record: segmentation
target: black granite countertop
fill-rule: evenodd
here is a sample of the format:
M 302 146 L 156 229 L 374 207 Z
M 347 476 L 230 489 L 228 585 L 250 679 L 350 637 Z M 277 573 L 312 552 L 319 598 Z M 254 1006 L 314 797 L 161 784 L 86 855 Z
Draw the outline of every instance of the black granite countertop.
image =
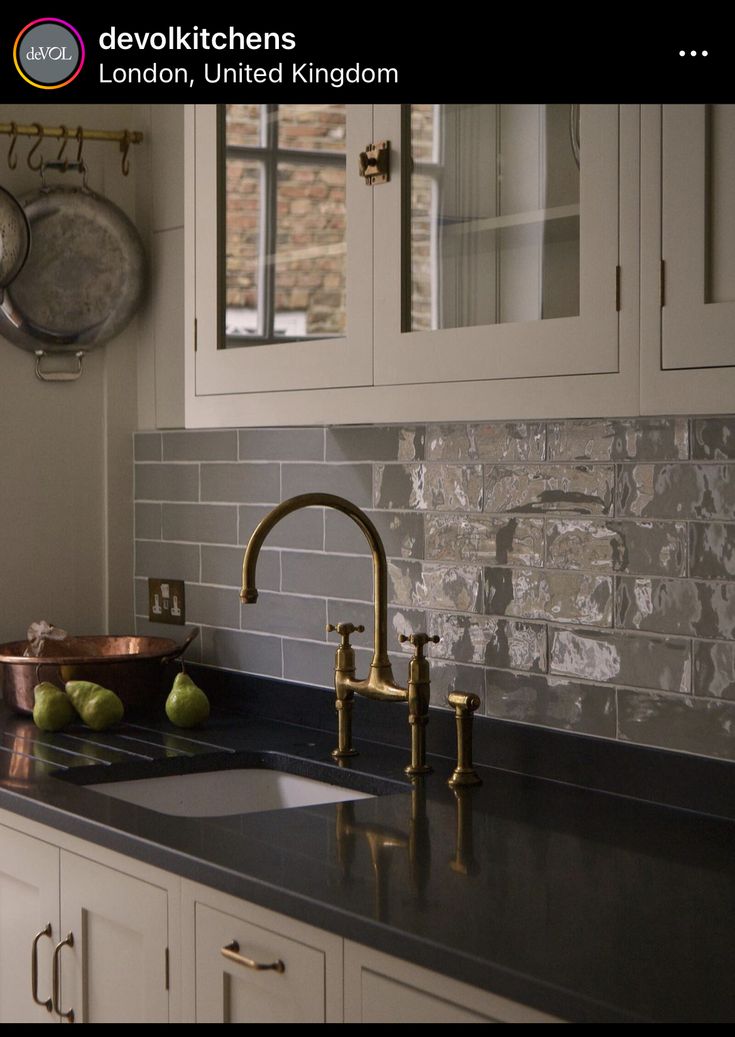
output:
M 484 785 L 457 796 L 445 784 L 454 763 L 448 753 L 432 757 L 435 773 L 411 785 L 402 773 L 407 751 L 380 739 L 386 716 L 404 738 L 401 709 L 378 710 L 369 732 L 376 740 L 355 740 L 361 754 L 339 767 L 329 758 L 335 736 L 324 729 L 326 693 L 290 688 L 305 713 L 312 694 L 315 725 L 278 722 L 266 714 L 290 701 L 255 681 L 255 689 L 269 708 L 234 713 L 225 690 L 206 728 L 192 734 L 146 718 L 98 736 L 79 726 L 57 735 L 42 735 L 29 720 L 0 710 L 0 807 L 558 1016 L 575 1021 L 733 1022 L 735 994 L 730 965 L 735 919 L 735 822 L 725 807 L 732 802 L 732 789 L 706 791 L 704 784 L 734 783 L 735 767 L 613 745 L 571 735 L 525 731 L 516 725 L 484 721 L 479 740 L 495 740 L 499 765 L 479 767 Z M 210 818 L 172 817 L 85 789 L 83 783 L 233 766 L 245 763 L 294 770 L 383 794 L 351 803 Z M 644 787 L 664 785 L 670 773 L 674 805 L 648 802 Z M 433 718 L 440 750 L 446 749 L 451 732 L 448 718 Z M 703 783 L 702 812 L 695 811 L 697 781 Z

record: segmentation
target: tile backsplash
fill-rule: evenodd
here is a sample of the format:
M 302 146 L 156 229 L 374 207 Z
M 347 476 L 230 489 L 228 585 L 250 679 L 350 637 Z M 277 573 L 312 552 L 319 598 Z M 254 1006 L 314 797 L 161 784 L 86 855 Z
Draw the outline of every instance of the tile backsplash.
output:
M 182 578 L 187 582 L 187 620 L 203 627 L 198 658 L 207 664 L 330 687 L 335 635 L 326 633 L 326 624 L 347 620 L 366 625 L 366 634 L 355 638 L 359 673 L 370 663 L 372 576 L 367 542 L 353 522 L 334 510 L 312 509 L 294 513 L 274 529 L 258 561 L 258 605 L 239 604 L 243 547 L 258 521 L 278 502 L 301 492 L 322 491 L 343 495 L 370 513 L 385 543 L 390 575 L 390 620 L 395 676 L 405 683 L 407 658 L 397 635 L 422 628 L 442 639 L 432 651 L 432 704 L 439 707 L 455 687 L 481 694 L 486 715 L 735 760 L 735 418 L 660 417 L 537 422 L 160 432 L 136 434 L 136 611 L 139 631 L 163 632 L 147 623 L 147 576 Z

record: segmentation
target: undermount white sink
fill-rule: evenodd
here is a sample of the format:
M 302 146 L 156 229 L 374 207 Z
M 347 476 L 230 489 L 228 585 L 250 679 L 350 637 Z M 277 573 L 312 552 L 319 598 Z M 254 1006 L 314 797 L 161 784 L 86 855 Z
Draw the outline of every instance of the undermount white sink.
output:
M 189 817 L 210 817 L 257 812 L 371 798 L 370 794 L 277 770 L 249 768 L 223 770 L 86 785 L 90 790 L 170 815 Z

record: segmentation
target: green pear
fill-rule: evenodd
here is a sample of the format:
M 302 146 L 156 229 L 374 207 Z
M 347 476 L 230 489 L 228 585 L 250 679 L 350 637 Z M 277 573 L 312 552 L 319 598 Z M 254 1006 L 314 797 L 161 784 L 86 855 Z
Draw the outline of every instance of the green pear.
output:
M 165 708 L 166 713 L 171 723 L 178 727 L 189 728 L 202 724 L 208 718 L 210 711 L 210 706 L 207 696 L 192 680 L 186 672 L 181 672 L 175 678 L 172 689 L 166 701 Z
M 43 731 L 50 732 L 59 731 L 76 718 L 76 712 L 70 699 L 60 688 L 49 682 L 43 682 L 36 685 L 34 689 L 34 700 L 33 719 L 37 727 Z
M 87 726 L 96 731 L 102 731 L 122 720 L 124 712 L 123 704 L 117 695 L 112 691 L 92 682 L 77 680 L 67 681 L 65 686 L 67 694 L 80 717 Z

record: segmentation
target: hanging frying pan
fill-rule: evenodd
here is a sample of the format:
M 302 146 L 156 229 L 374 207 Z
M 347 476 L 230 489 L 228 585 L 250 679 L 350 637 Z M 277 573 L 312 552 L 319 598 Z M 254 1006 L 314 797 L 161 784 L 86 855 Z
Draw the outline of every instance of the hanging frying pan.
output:
M 55 353 L 75 353 L 81 370 L 81 358 L 85 352 L 112 339 L 124 329 L 140 304 L 144 290 L 145 260 L 142 244 L 136 228 L 120 208 L 87 188 L 86 180 L 81 188 L 45 187 L 21 200 L 31 231 L 33 247 L 24 267 L 3 295 L 0 304 L 0 335 L 22 348 L 36 353 L 39 378 L 54 378 L 40 370 L 40 358 Z
M 0 298 L 3 290 L 16 278 L 27 259 L 30 247 L 30 228 L 23 208 L 13 196 L 0 186 Z

